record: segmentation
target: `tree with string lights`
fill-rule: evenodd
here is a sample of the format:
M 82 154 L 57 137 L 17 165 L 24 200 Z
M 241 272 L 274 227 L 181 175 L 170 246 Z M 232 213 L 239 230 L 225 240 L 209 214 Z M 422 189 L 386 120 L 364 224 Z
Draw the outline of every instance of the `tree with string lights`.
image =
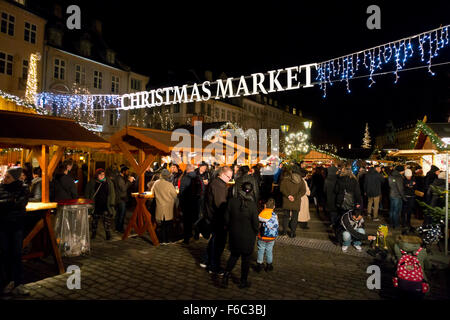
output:
M 365 131 L 363 141 L 362 148 L 366 149 L 370 149 L 371 147 L 371 136 L 370 138 L 368 123 L 366 123 Z

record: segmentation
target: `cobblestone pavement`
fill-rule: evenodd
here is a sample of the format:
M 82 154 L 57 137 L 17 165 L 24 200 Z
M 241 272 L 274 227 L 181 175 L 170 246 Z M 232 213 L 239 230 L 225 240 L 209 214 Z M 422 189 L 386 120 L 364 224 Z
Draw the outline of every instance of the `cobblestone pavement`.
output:
M 252 269 L 249 276 L 252 286 L 247 289 L 239 289 L 240 263 L 235 266 L 228 290 L 220 287 L 221 278 L 207 272 L 198 265 L 208 242 L 204 238 L 186 245 L 175 243 L 165 246 L 153 247 L 147 237 L 133 237 L 123 242 L 117 233 L 112 241 L 107 242 L 99 235 L 93 243 L 90 255 L 63 259 L 67 269 L 68 265 L 78 265 L 81 270 L 81 290 L 69 290 L 66 285 L 69 274 L 55 275 L 52 258 L 26 262 L 25 267 L 28 282 L 26 286 L 32 293 L 31 297 L 19 298 L 26 300 L 95 300 L 112 299 L 127 300 L 131 299 L 192 300 L 271 300 L 303 299 L 370 300 L 391 299 L 396 297 L 396 292 L 392 287 L 391 276 L 393 272 L 393 265 L 383 260 L 377 260 L 365 252 L 357 252 L 352 246 L 346 254 L 341 252 L 340 247 L 329 240 L 326 220 L 322 220 L 312 214 L 311 229 L 306 231 L 298 230 L 297 238 L 279 237 L 274 248 L 274 270 L 268 273 L 264 271 L 257 273 Z M 432 269 L 428 274 L 432 290 L 426 299 L 448 299 L 448 270 Z M 367 267 L 374 264 L 380 266 L 382 275 L 380 290 L 368 290 L 366 283 L 370 274 L 366 273 Z M 221 264 L 225 265 L 229 253 L 226 249 Z

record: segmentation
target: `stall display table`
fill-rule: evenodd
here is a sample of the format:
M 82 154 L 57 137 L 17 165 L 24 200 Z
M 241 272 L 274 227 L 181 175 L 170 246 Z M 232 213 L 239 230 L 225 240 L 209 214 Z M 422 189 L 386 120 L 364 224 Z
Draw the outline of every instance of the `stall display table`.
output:
M 58 202 L 58 208 L 55 225 L 55 229 L 56 239 L 59 249 L 64 256 L 72 257 L 81 255 L 90 251 L 90 244 L 89 223 L 88 210 L 92 208 L 94 201 L 87 199 L 77 199 Z
M 30 242 L 43 230 L 44 235 L 48 238 L 51 245 L 51 252 L 57 266 L 59 274 L 65 273 L 64 265 L 63 264 L 60 253 L 57 246 L 56 239 L 53 227 L 51 221 L 51 210 L 57 208 L 57 203 L 51 203 L 29 202 L 25 209 L 28 214 L 41 214 L 41 217 L 32 230 L 26 237 L 23 241 L 23 248 L 27 247 Z M 45 252 L 43 251 L 31 253 L 22 257 L 23 260 L 26 260 L 45 256 Z

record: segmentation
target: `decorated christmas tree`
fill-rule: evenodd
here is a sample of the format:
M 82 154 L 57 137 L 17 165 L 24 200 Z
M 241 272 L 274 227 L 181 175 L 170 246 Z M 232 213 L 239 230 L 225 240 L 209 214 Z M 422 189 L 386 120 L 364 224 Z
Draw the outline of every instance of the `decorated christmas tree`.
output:
M 371 147 L 371 140 L 369 132 L 368 123 L 366 123 L 366 125 L 365 132 L 363 140 L 362 148 L 366 149 L 370 149 Z

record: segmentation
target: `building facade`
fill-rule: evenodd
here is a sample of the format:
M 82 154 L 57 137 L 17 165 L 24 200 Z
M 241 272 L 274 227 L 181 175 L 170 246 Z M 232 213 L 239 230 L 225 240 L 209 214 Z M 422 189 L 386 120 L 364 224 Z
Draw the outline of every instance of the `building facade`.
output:
M 44 49 L 44 39 L 46 20 L 26 9 L 24 5 L 24 1 L 8 1 L 0 0 L 0 90 L 24 99 L 26 89 L 28 69 L 30 61 L 31 54 L 39 53 L 42 58 Z M 38 80 L 37 78 L 38 91 L 42 90 L 42 63 L 38 63 Z

